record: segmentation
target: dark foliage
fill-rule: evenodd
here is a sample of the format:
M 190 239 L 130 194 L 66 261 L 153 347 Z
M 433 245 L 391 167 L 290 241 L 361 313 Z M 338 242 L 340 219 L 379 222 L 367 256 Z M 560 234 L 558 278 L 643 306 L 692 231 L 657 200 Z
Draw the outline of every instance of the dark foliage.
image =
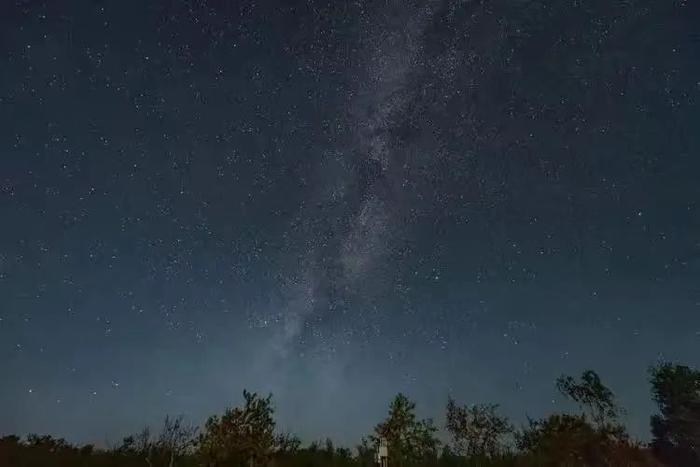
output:
M 512 427 L 506 418 L 497 414 L 498 405 L 486 404 L 469 406 L 459 406 L 451 397 L 448 401 L 446 414 L 447 420 L 446 426 L 452 437 L 457 453 L 469 457 L 495 458 L 507 451 L 504 441 L 505 437 L 512 432 Z
M 415 403 L 411 401 L 404 395 L 399 393 L 391 403 L 388 418 L 376 426 L 373 434 L 369 438 L 371 445 L 375 447 L 379 445 L 380 439 L 386 439 L 389 450 L 392 454 L 392 465 L 398 467 L 405 467 L 433 462 L 437 459 L 439 443 L 435 435 L 437 430 L 430 419 L 420 420 L 415 415 Z
M 148 427 L 135 435 L 126 437 L 118 446 L 103 450 L 90 445 L 76 447 L 64 440 L 46 436 L 30 435 L 23 439 L 13 435 L 0 438 L 0 466 L 5 467 L 136 467 L 252 466 L 279 467 L 369 467 L 375 465 L 374 451 L 381 438 L 389 445 L 390 465 L 400 467 L 648 467 L 661 465 L 691 467 L 700 465 L 698 454 L 700 435 L 700 372 L 687 367 L 664 364 L 651 369 L 652 392 L 660 413 L 652 418 L 653 440 L 649 449 L 630 439 L 618 418 L 622 410 L 616 403 L 613 392 L 603 384 L 598 375 L 591 371 L 584 372 L 579 380 L 564 375 L 557 380 L 557 388 L 581 406 L 581 414 L 554 413 L 541 420 L 530 420 L 528 426 L 516 431 L 505 417 L 498 414 L 496 404 L 462 406 L 449 399 L 446 412 L 446 427 L 454 441 L 440 448 L 436 428 L 430 419 L 418 419 L 415 403 L 400 393 L 390 404 L 388 415 L 354 451 L 336 445 L 329 439 L 302 447 L 299 439 L 292 435 L 275 431 L 274 409 L 271 396 L 264 397 L 245 391 L 243 406 L 227 409 L 222 416 L 210 416 L 200 434 L 180 418 L 167 417 L 159 433 L 153 435 Z
M 650 369 L 653 398 L 659 407 L 659 413 L 651 418 L 652 448 L 657 457 L 671 466 L 700 466 L 700 371 L 694 370 L 686 366 L 662 364 Z

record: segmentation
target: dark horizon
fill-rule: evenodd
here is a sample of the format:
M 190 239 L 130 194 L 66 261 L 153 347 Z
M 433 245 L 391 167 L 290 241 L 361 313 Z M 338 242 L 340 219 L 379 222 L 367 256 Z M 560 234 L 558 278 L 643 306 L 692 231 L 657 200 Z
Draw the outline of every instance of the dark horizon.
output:
M 646 370 L 664 360 L 700 368 L 700 108 L 700 42 L 696 30 L 700 9 L 697 2 L 594 1 L 552 5 L 537 1 L 276 2 L 130 1 L 115 3 L 83 0 L 71 3 L 15 1 L 0 14 L 0 219 L 0 369 L 0 434 L 50 433 L 78 443 L 111 441 L 180 413 L 196 424 L 238 402 L 243 388 L 274 395 L 279 426 L 309 441 L 327 437 L 351 447 L 386 415 L 386 405 L 400 391 L 416 401 L 419 416 L 434 416 L 438 425 L 449 395 L 465 403 L 497 403 L 516 424 L 568 408 L 552 383 L 561 375 L 595 369 L 628 411 L 623 420 L 634 438 L 649 440 L 649 416 L 655 411 Z
M 190 419 L 185 413 L 169 413 L 150 423 L 143 423 L 123 432 L 116 439 L 89 439 L 85 440 L 67 439 L 59 433 L 29 431 L 24 433 L 0 432 L 0 439 L 4 436 L 16 436 L 21 440 L 25 440 L 30 436 L 49 436 L 55 439 L 62 439 L 71 445 L 79 447 L 90 445 L 97 449 L 117 449 L 126 437 L 137 437 L 146 428 L 156 437 L 167 420 L 180 420 L 187 427 L 194 428 L 196 436 L 203 432 L 207 421 L 210 417 L 220 416 L 228 410 L 242 407 L 245 402 L 245 392 L 249 391 L 259 397 L 270 397 L 272 409 L 275 415 L 286 411 L 276 403 L 274 394 L 245 390 L 215 413 L 207 414 L 201 419 Z M 275 418 L 277 433 L 287 435 L 298 439 L 303 449 L 313 445 L 321 446 L 329 441 L 337 448 L 347 448 L 354 456 L 365 440 L 390 412 L 389 408 L 392 401 L 406 394 L 399 391 L 384 403 L 384 412 L 378 412 L 376 418 L 357 439 L 341 442 L 327 435 L 303 438 L 294 426 L 279 425 L 279 421 Z M 432 421 L 436 429 L 435 436 L 441 446 L 452 446 L 451 436 L 447 425 L 446 412 L 447 402 L 452 400 L 458 404 L 466 402 L 466 406 L 486 404 L 495 404 L 497 412 L 502 413 L 504 404 L 491 400 L 484 402 L 471 402 L 460 399 L 455 394 L 449 394 L 440 412 L 431 415 L 418 405 L 415 410 L 416 416 Z M 544 413 L 543 417 L 558 413 L 575 415 L 584 414 L 586 410 L 557 389 L 556 380 L 550 383 L 555 389 L 555 397 L 551 404 L 558 404 L 551 411 Z M 537 420 L 524 408 L 523 416 L 512 419 L 506 415 L 515 433 L 527 430 L 529 422 Z M 627 421 L 629 413 L 613 391 L 613 399 L 621 411 L 616 419 L 624 429 L 628 429 Z M 646 449 L 652 438 L 651 433 L 648 426 L 647 431 L 641 434 L 629 433 L 634 441 Z M 659 412 L 658 406 L 653 401 L 653 391 L 649 391 L 653 407 L 647 419 Z M 656 366 L 650 367 L 650 371 L 660 365 L 683 365 L 679 363 L 658 362 Z M 580 376 L 561 374 L 559 378 L 571 376 L 576 379 Z M 649 381 L 650 389 L 653 384 Z M 595 371 L 589 369 L 584 371 Z

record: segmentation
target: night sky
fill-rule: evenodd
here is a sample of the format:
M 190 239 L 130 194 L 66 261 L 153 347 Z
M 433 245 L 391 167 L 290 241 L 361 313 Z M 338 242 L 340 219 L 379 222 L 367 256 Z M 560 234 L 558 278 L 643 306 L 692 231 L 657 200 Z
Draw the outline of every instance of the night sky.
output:
M 308 441 L 328 436 L 350 446 L 383 418 L 390 397 L 401 390 L 417 401 L 420 416 L 433 416 L 441 426 L 448 394 L 465 403 L 496 402 L 517 422 L 567 408 L 552 383 L 558 375 L 596 369 L 629 411 L 624 419 L 633 435 L 646 439 L 652 409 L 646 368 L 662 358 L 700 366 L 700 7 L 696 1 L 609 0 L 293 1 L 7 1 L 0 17 L 0 433 L 50 433 L 78 442 L 112 442 L 170 414 L 182 414 L 195 423 L 240 402 L 242 388 L 274 394 L 279 425 Z

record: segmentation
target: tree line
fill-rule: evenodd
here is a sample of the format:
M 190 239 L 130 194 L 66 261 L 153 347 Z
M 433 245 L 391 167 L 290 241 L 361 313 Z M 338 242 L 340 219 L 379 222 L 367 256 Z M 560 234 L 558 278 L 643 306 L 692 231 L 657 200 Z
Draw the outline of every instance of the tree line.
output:
M 390 404 L 388 414 L 354 450 L 335 446 L 330 439 L 303 446 L 298 436 L 277 432 L 272 397 L 244 391 L 243 406 L 226 409 L 223 414 L 211 416 L 201 428 L 187 424 L 182 417 L 167 417 L 159 431 L 153 432 L 148 428 L 125 438 L 117 445 L 102 450 L 91 445 L 77 446 L 50 436 L 29 435 L 23 439 L 13 435 L 0 438 L 0 466 L 21 467 L 69 466 L 74 467 L 142 466 L 153 467 L 369 467 L 374 465 L 376 448 L 382 440 L 388 445 L 390 467 L 458 467 L 639 466 L 700 467 L 700 372 L 687 366 L 664 363 L 649 369 L 652 396 L 659 410 L 650 420 L 651 442 L 643 443 L 632 439 L 620 419 L 623 411 L 612 392 L 594 371 L 585 371 L 577 378 L 563 375 L 555 381 L 558 392 L 579 406 L 574 413 L 554 413 L 542 419 L 529 419 L 524 426 L 517 427 L 500 412 L 497 404 L 463 404 L 449 397 L 446 406 L 446 430 L 450 436 L 449 442 L 441 443 L 433 419 L 418 419 L 415 403 L 403 394 L 398 394 Z

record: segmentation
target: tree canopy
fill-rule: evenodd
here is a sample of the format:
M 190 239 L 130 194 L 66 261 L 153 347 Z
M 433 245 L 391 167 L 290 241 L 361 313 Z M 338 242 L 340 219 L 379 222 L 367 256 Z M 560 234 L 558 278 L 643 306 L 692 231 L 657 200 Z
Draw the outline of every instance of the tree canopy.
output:
M 449 397 L 446 412 L 446 427 L 453 439 L 455 450 L 458 454 L 470 457 L 487 457 L 492 458 L 506 451 L 504 438 L 514 430 L 506 417 L 497 414 L 498 404 L 480 404 L 469 406 L 459 406 L 453 399 Z
M 439 442 L 435 435 L 437 430 L 431 419 L 418 419 L 415 413 L 416 404 L 400 392 L 393 400 L 390 405 L 388 417 L 376 426 L 373 434 L 370 439 L 373 446 L 378 446 L 381 439 L 385 439 L 392 456 L 392 465 L 399 467 L 404 467 L 421 463 L 437 457 Z
M 671 466 L 700 465 L 700 371 L 694 370 L 686 366 L 665 363 L 652 368 L 650 372 L 653 398 L 658 405 L 659 413 L 651 417 L 652 443 L 652 448 L 658 457 Z
M 158 432 L 147 427 L 107 450 L 89 445 L 78 447 L 61 438 L 31 434 L 23 438 L 11 435 L 0 438 L 0 466 L 17 467 L 196 467 L 370 467 L 375 465 L 375 450 L 382 439 L 388 446 L 390 467 L 655 467 L 691 467 L 700 465 L 700 372 L 689 367 L 664 363 L 650 369 L 652 396 L 660 411 L 651 418 L 652 440 L 648 446 L 631 439 L 620 420 L 623 412 L 613 393 L 593 370 L 584 371 L 579 378 L 564 375 L 556 380 L 555 388 L 580 406 L 580 411 L 573 413 L 552 413 L 518 428 L 498 411 L 498 405 L 489 403 L 463 405 L 451 398 L 447 400 L 444 426 L 453 443 L 440 445 L 438 429 L 430 418 L 418 418 L 416 404 L 401 392 L 390 402 L 387 415 L 362 442 L 355 451 L 335 445 L 332 440 L 315 441 L 303 447 L 301 440 L 292 434 L 277 431 L 272 395 L 261 396 L 254 392 L 243 391 L 243 405 L 226 408 L 222 414 L 209 417 L 201 430 L 185 422 L 183 417 L 167 417 Z

